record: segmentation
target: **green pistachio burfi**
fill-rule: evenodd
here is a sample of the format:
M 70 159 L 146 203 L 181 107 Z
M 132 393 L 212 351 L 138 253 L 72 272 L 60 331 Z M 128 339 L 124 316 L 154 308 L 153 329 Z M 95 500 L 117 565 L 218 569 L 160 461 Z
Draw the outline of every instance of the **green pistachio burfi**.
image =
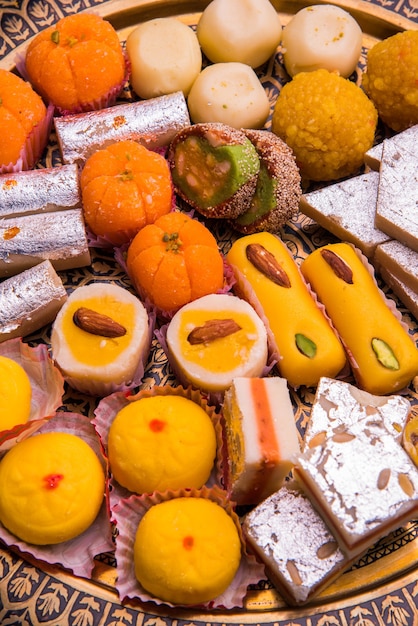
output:
M 256 189 L 248 210 L 230 223 L 239 232 L 246 234 L 263 231 L 277 232 L 288 220 L 297 215 L 301 193 L 301 176 L 293 153 L 287 144 L 271 132 L 266 130 L 259 130 L 247 129 L 243 131 L 256 148 L 260 161 L 260 171 L 258 177 Z
M 248 209 L 255 191 L 260 167 L 260 161 L 255 147 L 242 131 L 220 123 L 200 123 L 185 128 L 178 132 L 171 143 L 168 154 L 168 158 L 171 168 L 173 183 L 179 196 L 186 202 L 204 216 L 212 218 L 225 218 L 234 219 Z

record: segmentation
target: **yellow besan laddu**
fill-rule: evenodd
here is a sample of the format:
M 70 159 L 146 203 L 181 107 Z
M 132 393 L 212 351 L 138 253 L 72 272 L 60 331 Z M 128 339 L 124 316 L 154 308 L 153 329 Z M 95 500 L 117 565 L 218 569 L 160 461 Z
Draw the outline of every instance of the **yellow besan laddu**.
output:
M 282 377 L 286 378 L 292 387 L 304 386 L 315 386 L 322 376 L 335 377 L 346 365 L 346 357 L 344 349 L 334 330 L 310 293 L 298 267 L 285 244 L 276 236 L 267 232 L 262 232 L 240 238 L 234 242 L 226 257 L 228 263 L 232 266 L 237 282 L 234 288 L 237 294 L 246 299 L 266 318 L 280 357 L 278 368 Z
M 418 349 L 400 320 L 389 307 L 371 272 L 353 246 L 347 243 L 338 243 L 324 246 L 311 253 L 301 264 L 301 271 L 326 308 L 327 312 L 349 353 L 354 375 L 359 386 L 368 392 L 378 395 L 383 395 L 401 390 L 408 385 L 418 373 Z

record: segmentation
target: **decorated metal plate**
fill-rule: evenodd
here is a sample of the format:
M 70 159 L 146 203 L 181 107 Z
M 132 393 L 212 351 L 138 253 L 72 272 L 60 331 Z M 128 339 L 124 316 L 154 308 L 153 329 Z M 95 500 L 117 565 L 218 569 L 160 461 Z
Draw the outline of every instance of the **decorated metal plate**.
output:
M 386 625 L 403 626 L 418 623 L 418 520 L 412 522 L 381 540 L 312 603 L 300 609 L 289 608 L 267 579 L 249 587 L 243 611 L 204 612 L 166 609 L 152 605 L 140 607 L 120 602 L 115 587 L 116 574 L 114 553 L 106 553 L 97 557 L 92 580 L 80 579 L 60 569 L 42 565 L 0 545 L 0 622 L 3 626 L 31 624 L 89 626 L 143 625 L 266 624 L 281 626 L 323 626 L 327 625 L 356 626 Z M 28 40 L 63 16 L 90 9 L 110 20 L 124 41 L 131 30 L 140 22 L 156 17 L 175 16 L 194 28 L 208 1 L 168 0 L 113 0 L 102 2 L 91 0 L 27 0 L 0 0 L 0 67 L 14 70 L 17 53 L 23 52 Z M 367 51 L 375 42 L 406 29 L 418 28 L 418 3 L 414 0 L 348 0 L 334 3 L 350 11 L 360 24 L 364 34 L 363 51 L 357 71 L 351 78 L 359 83 Z M 109 250 L 92 249 L 92 266 L 61 273 L 67 291 L 95 278 L 111 280 L 131 290 L 133 286 Z M 302 214 L 282 227 L 280 234 L 298 262 L 315 249 L 336 239 Z M 141 389 L 176 383 L 163 350 L 154 338 Z M 268 94 L 272 111 L 279 90 L 287 78 L 279 52 L 257 72 Z M 315 389 L 291 391 L 296 422 L 302 436 L 309 417 Z M 68 390 L 64 397 L 65 409 L 92 417 L 97 403 L 94 399 Z M 273 0 L 284 26 L 298 10 L 311 3 L 297 0 Z M 380 287 L 396 304 L 416 341 L 418 337 L 417 321 L 378 277 Z M 228 251 L 235 234 L 220 220 L 213 230 L 222 252 Z M 55 136 L 53 132 L 46 153 L 38 167 L 49 167 L 62 164 Z M 49 342 L 50 327 L 25 339 L 32 345 Z M 121 103 L 138 99 L 127 85 L 121 97 Z M 418 394 L 411 389 L 410 398 L 415 410 L 418 403 Z

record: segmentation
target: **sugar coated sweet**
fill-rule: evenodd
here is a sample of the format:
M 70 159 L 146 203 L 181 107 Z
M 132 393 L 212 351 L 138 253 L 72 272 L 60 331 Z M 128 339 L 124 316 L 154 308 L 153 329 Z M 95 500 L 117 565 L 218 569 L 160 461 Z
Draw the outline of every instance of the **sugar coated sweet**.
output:
M 145 589 L 161 599 L 178 604 L 192 605 L 210 601 L 225 591 L 232 581 L 239 566 L 241 555 L 241 545 L 237 528 L 231 516 L 218 504 L 208 499 L 197 497 L 182 497 L 165 501 L 150 508 L 139 523 L 134 546 L 135 573 L 138 580 Z
M 341 76 L 348 77 L 355 69 L 360 57 L 362 46 L 362 30 L 354 18 L 345 10 L 337 6 L 326 4 L 306 7 L 297 12 L 283 30 L 282 45 L 284 63 L 289 75 L 293 76 L 302 71 L 311 71 L 322 68 L 338 72 Z
M 126 44 L 127 52 L 132 67 L 131 82 L 134 90 L 142 98 L 150 98 L 179 91 L 187 95 L 195 79 L 201 70 L 202 60 L 202 55 L 196 34 L 188 25 L 173 17 L 151 19 L 136 27 L 128 36 Z
M 280 41 L 282 33 L 282 28 L 279 16 L 269 0 L 212 0 L 203 12 L 197 26 L 197 35 L 203 51 L 212 62 L 240 62 L 245 63 L 255 68 L 266 62 L 275 51 Z
M 369 51 L 367 57 L 367 68 L 363 78 L 363 86 L 376 107 L 382 120 L 391 128 L 396 131 L 400 131 L 418 123 L 418 91 L 416 78 L 418 71 L 418 31 L 409 30 L 396 34 L 374 45 Z
M 377 120 L 377 112 L 372 102 L 356 84 L 323 68 L 312 72 L 303 72 L 297 75 L 283 87 L 275 105 L 272 122 L 272 130 L 292 148 L 303 177 L 315 181 L 335 180 L 356 173 L 364 161 L 364 154 L 373 144 Z
M 79 535 L 92 524 L 98 513 L 104 498 L 105 480 L 104 471 L 99 459 L 91 447 L 81 438 L 68 432 L 51 431 L 35 435 L 21 441 L 8 451 L 0 463 L 0 522 L 11 532 L 24 541 L 39 545 L 54 544 L 70 540 Z
M 255 72 L 250 66 L 244 63 L 232 62 L 224 62 L 207 66 L 197 77 L 190 91 L 188 98 L 188 104 L 191 118 L 193 122 L 218 122 L 238 128 L 261 128 L 266 121 L 270 110 L 269 100 L 266 92 Z

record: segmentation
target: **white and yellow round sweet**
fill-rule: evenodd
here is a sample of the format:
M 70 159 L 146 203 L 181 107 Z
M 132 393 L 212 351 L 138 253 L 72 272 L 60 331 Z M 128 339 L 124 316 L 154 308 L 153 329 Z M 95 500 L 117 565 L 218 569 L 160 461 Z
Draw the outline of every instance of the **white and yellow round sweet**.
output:
M 261 375 L 268 359 L 267 332 L 264 324 L 251 305 L 236 296 L 225 294 L 212 294 L 198 299 L 182 307 L 174 316 L 168 326 L 166 338 L 169 356 L 178 374 L 194 387 L 207 392 L 222 392 L 229 387 L 233 379 L 239 376 L 253 377 Z
M 137 368 L 149 346 L 149 325 L 147 312 L 140 300 L 126 289 L 112 283 L 99 282 L 79 287 L 71 293 L 55 319 L 51 335 L 51 346 L 53 359 L 71 386 L 84 393 L 100 396 L 106 395 L 120 387 L 131 382 Z M 87 324 L 89 314 L 91 323 Z

